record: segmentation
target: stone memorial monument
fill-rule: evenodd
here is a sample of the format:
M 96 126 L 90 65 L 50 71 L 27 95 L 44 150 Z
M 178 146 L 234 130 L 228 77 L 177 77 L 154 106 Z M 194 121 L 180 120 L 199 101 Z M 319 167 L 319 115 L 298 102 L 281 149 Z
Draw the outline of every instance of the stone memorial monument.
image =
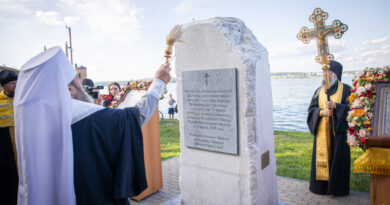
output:
M 176 44 L 175 64 L 178 81 L 177 90 L 180 126 L 180 138 L 181 148 L 180 163 L 181 167 L 179 180 L 182 204 L 278 204 L 277 193 L 276 162 L 274 152 L 274 145 L 271 82 L 267 51 L 256 39 L 252 33 L 241 20 L 234 18 L 223 18 L 217 17 L 184 25 L 182 37 L 183 43 Z

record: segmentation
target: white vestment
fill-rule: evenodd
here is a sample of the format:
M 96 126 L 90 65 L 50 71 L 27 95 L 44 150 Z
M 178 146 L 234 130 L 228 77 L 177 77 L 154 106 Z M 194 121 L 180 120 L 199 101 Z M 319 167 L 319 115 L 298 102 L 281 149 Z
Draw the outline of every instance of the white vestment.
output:
M 17 83 L 14 100 L 16 145 L 18 154 L 19 186 L 18 193 L 18 204 L 45 205 L 71 205 L 75 203 L 73 172 L 73 150 L 71 126 L 72 114 L 72 105 L 68 85 L 77 74 L 60 47 L 54 47 L 35 56 L 22 66 Z

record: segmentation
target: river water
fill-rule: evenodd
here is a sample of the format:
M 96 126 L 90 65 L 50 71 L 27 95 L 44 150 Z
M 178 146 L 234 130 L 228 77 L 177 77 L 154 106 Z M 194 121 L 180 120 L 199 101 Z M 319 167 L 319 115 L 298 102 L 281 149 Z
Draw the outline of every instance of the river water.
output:
M 273 110 L 274 128 L 275 130 L 294 131 L 309 131 L 306 123 L 307 109 L 311 99 L 315 91 L 319 86 L 323 78 L 319 77 L 317 78 L 284 79 L 274 79 L 271 81 L 273 100 Z M 167 86 L 168 93 L 166 94 L 166 98 L 160 101 L 159 109 L 164 114 L 164 118 L 168 118 L 168 94 L 171 93 L 176 100 L 176 83 L 169 83 Z M 351 86 L 353 76 L 343 76 L 343 82 Z

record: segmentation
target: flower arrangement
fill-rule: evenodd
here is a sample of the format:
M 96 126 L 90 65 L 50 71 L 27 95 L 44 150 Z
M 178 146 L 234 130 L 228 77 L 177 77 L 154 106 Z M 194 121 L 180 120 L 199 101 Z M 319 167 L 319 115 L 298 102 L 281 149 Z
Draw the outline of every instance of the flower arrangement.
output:
M 120 100 L 123 96 L 128 90 L 146 90 L 149 88 L 153 81 L 145 81 L 141 80 L 137 81 L 131 80 L 123 86 L 122 86 L 118 95 L 112 100 L 108 106 L 108 107 L 115 108 Z M 164 91 L 164 94 L 168 93 L 167 92 L 166 88 Z M 164 95 L 163 95 L 160 100 L 164 98 Z
M 381 80 L 386 81 L 390 81 L 390 66 L 386 66 L 383 68 L 367 68 L 363 71 L 361 71 L 357 74 L 353 80 L 353 89 L 351 95 L 349 96 L 350 108 L 347 119 L 349 127 L 347 133 L 347 141 L 350 146 L 358 146 L 365 150 L 367 143 L 366 137 L 372 134 L 372 127 L 371 122 L 373 115 L 374 110 L 373 108 L 377 94 L 376 93 L 376 81 Z

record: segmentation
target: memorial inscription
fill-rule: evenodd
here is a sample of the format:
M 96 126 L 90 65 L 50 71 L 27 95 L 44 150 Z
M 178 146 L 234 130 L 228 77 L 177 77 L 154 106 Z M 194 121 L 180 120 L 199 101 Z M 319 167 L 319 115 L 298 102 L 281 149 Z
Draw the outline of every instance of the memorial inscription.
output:
M 184 129 L 185 136 L 184 137 L 185 145 L 188 147 L 238 155 L 237 122 L 237 107 L 236 68 L 230 68 L 228 69 L 198 70 L 196 71 L 184 71 L 182 75 L 183 83 L 183 107 Z

